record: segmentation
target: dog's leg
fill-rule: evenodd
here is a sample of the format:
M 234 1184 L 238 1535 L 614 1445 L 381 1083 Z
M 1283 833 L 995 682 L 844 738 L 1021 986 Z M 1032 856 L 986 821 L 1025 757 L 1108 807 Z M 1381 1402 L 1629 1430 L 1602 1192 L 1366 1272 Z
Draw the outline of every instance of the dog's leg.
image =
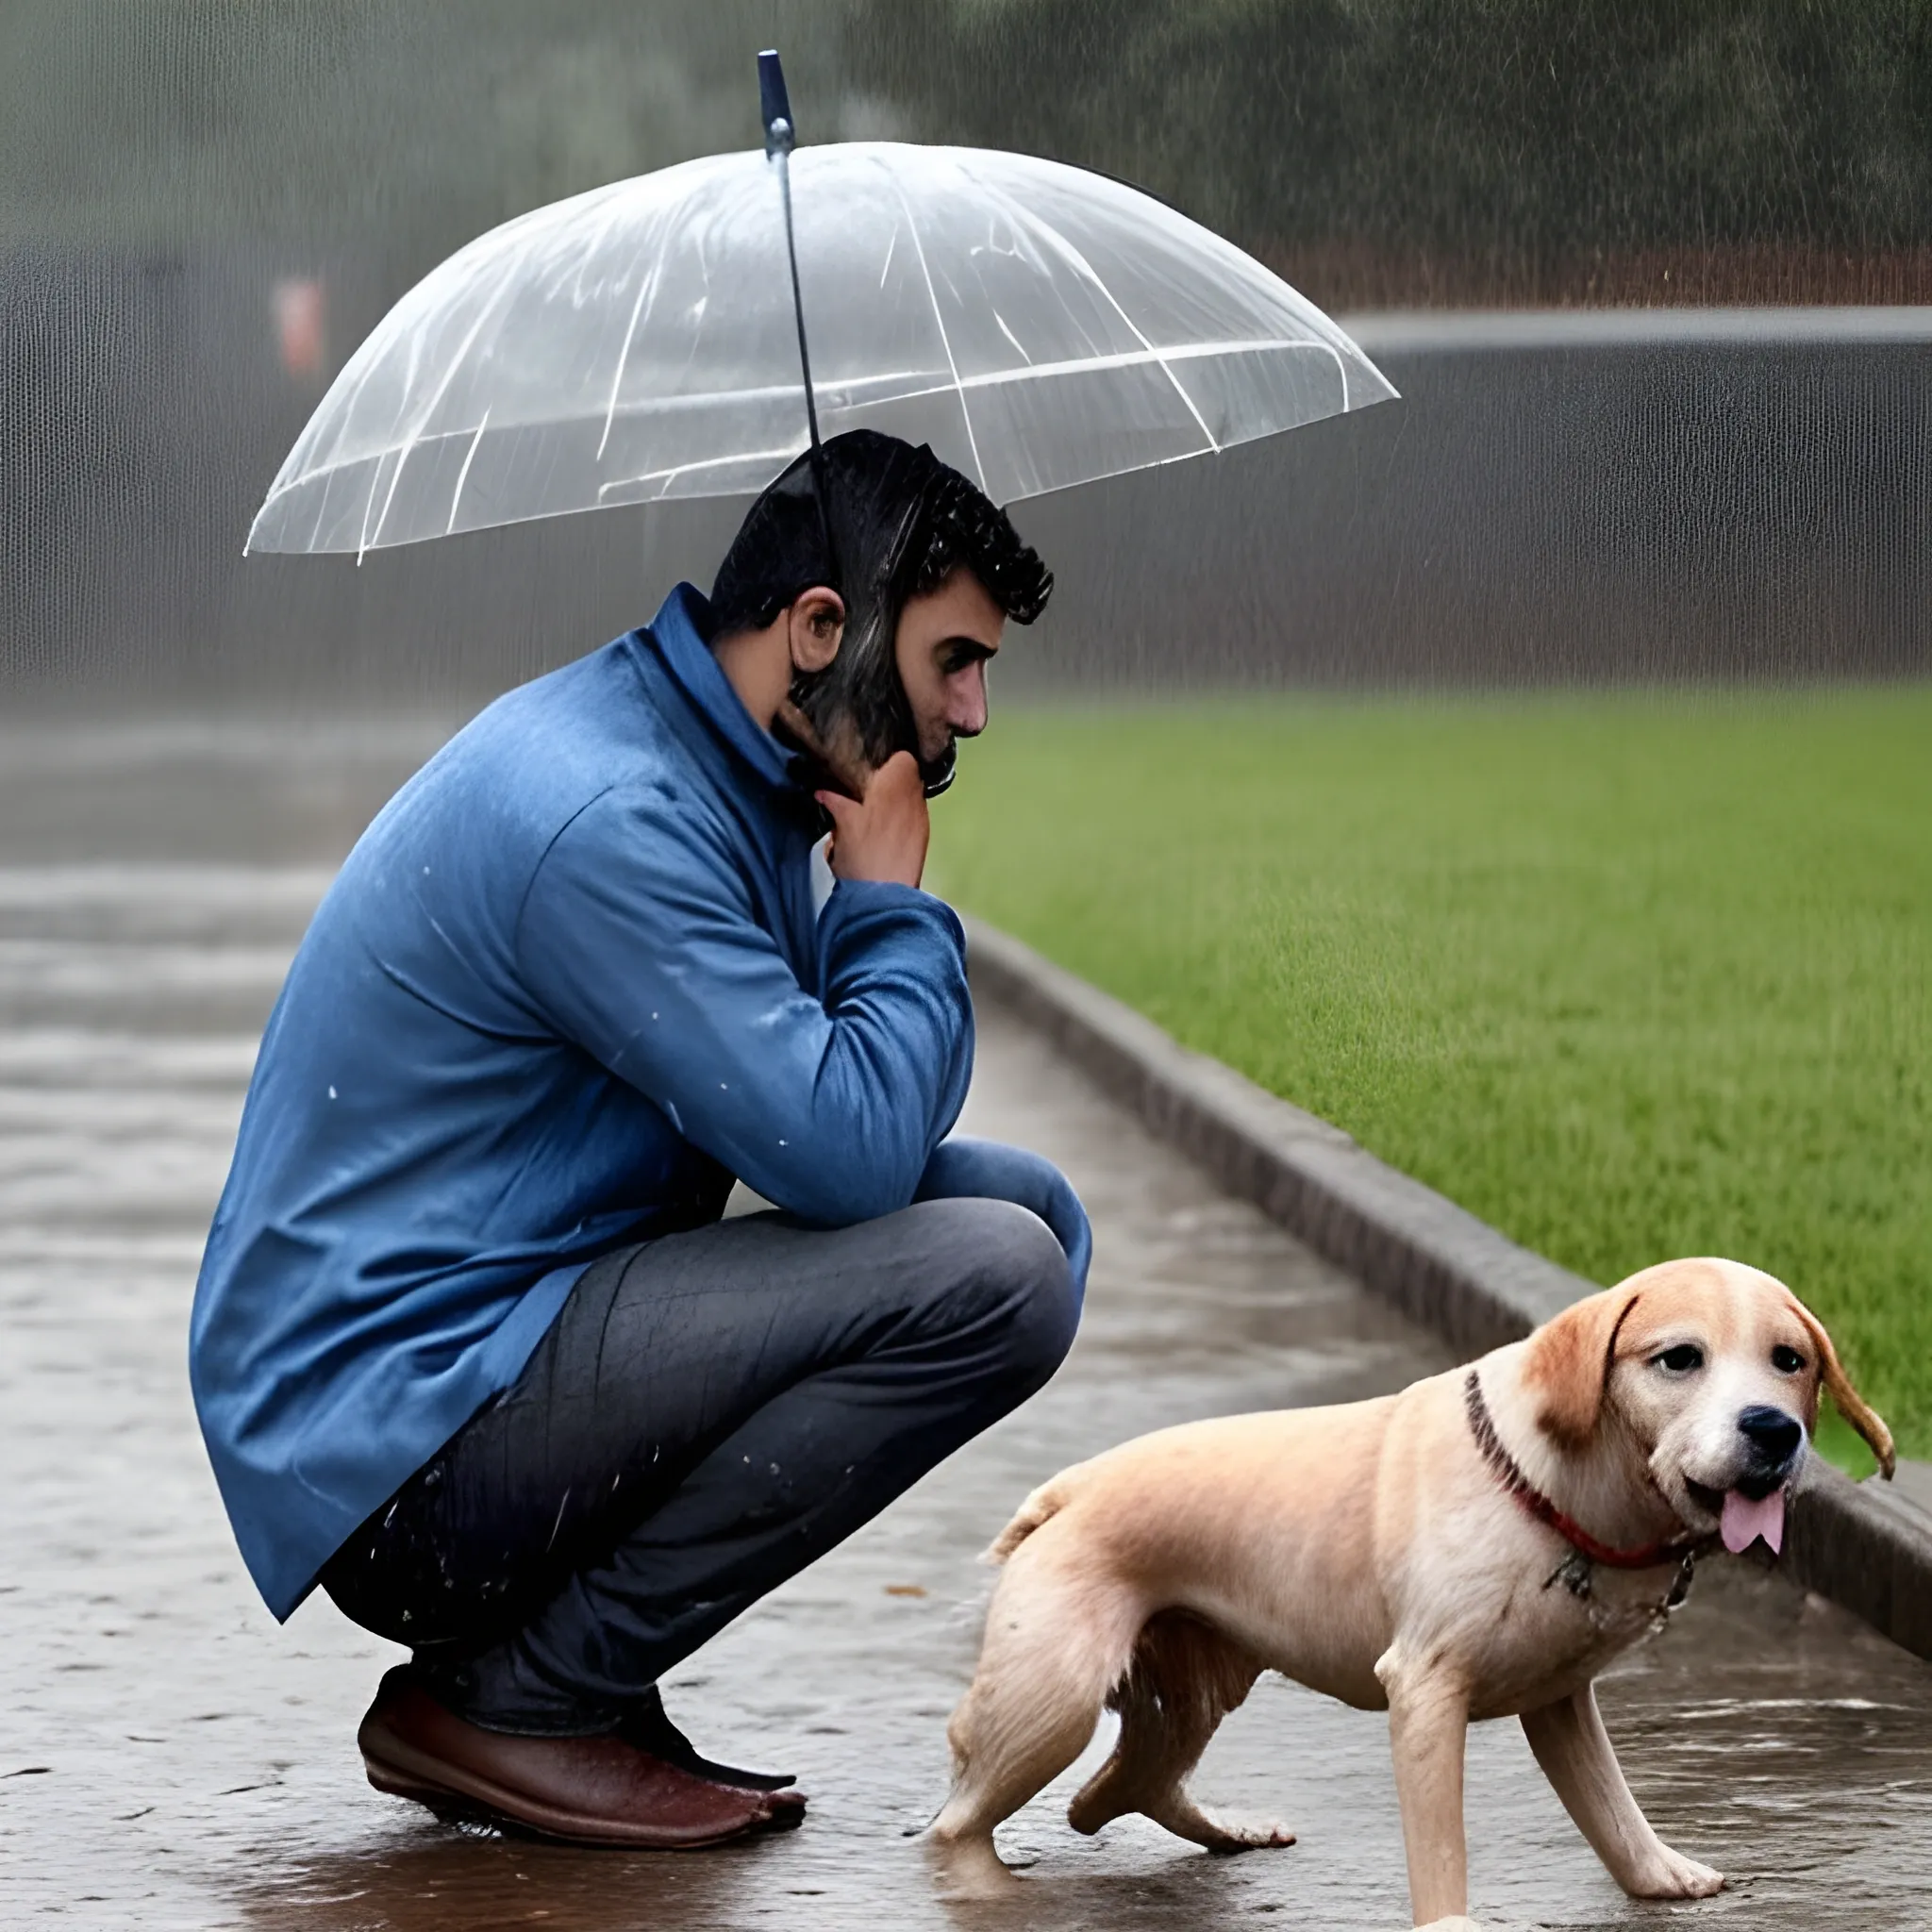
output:
M 955 1759 L 955 1789 L 929 1831 L 944 1874 L 953 1890 L 981 1895 L 1009 1883 L 992 1847 L 992 1830 L 1074 1760 L 1092 1735 L 1108 1690 L 1125 1666 L 1144 1609 L 1124 1589 L 1057 1572 L 1024 1546 L 1010 1561 L 989 1608 L 985 1640 L 975 1679 L 948 1728 Z
M 1705 1897 L 1716 1892 L 1724 1883 L 1721 1874 L 1674 1851 L 1658 1839 L 1629 1790 L 1602 1722 L 1592 1687 L 1588 1686 L 1564 1700 L 1522 1715 L 1522 1723 L 1534 1755 L 1573 1819 L 1615 1880 L 1631 1896 L 1659 1898 Z
M 1114 1753 L 1069 1807 L 1069 1821 L 1075 1829 L 1091 1835 L 1118 1816 L 1138 1810 L 1176 1835 L 1222 1854 L 1293 1843 L 1293 1833 L 1278 1824 L 1237 1822 L 1206 1811 L 1190 1796 L 1184 1785 L 1223 1718 L 1244 1700 L 1261 1668 L 1257 1660 L 1198 1620 L 1168 1612 L 1151 1620 L 1140 1635 L 1127 1673 L 1108 1701 L 1121 1715 L 1122 1728 Z
M 1438 1669 L 1420 1668 L 1401 1658 L 1393 1648 L 1376 1663 L 1376 1674 L 1389 1694 L 1391 1747 L 1404 1835 L 1415 1925 L 1459 1920 L 1467 1910 L 1467 1852 L 1463 1809 L 1463 1779 L 1469 1701 L 1462 1686 Z

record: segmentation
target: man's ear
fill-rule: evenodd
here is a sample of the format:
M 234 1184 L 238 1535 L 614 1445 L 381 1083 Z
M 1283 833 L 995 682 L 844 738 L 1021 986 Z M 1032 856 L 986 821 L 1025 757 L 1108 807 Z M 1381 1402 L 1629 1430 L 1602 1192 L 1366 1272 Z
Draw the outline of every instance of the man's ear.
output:
M 1823 1385 L 1840 1412 L 1870 1445 L 1887 1480 L 1893 1476 L 1896 1459 L 1893 1440 L 1887 1424 L 1865 1402 L 1853 1387 L 1836 1354 L 1835 1347 L 1822 1323 L 1794 1295 L 1790 1297 L 1792 1308 L 1807 1328 L 1821 1361 Z
M 824 586 L 815 586 L 802 592 L 791 605 L 786 619 L 793 674 L 815 674 L 827 668 L 837 656 L 842 638 L 846 608 L 837 592 Z
M 1640 1298 L 1641 1291 L 1618 1287 L 1583 1299 L 1541 1326 L 1529 1337 L 1524 1373 L 1524 1386 L 1537 1401 L 1537 1424 L 1563 1447 L 1575 1450 L 1587 1445 L 1597 1430 L 1620 1329 Z

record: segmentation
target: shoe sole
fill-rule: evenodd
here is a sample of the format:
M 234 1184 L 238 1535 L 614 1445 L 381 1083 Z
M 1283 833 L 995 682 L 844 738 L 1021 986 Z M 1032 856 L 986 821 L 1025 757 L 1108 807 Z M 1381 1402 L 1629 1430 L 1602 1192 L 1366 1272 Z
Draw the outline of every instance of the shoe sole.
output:
M 475 1777 L 459 1786 L 397 1764 L 373 1753 L 364 1744 L 362 1753 L 368 1782 L 378 1791 L 420 1804 L 448 1824 L 485 1824 L 558 1842 L 616 1849 L 698 1850 L 798 1826 L 806 1810 L 802 1800 L 782 1806 L 770 1814 L 723 1831 L 676 1834 L 660 1827 L 613 1827 L 557 1810 Z

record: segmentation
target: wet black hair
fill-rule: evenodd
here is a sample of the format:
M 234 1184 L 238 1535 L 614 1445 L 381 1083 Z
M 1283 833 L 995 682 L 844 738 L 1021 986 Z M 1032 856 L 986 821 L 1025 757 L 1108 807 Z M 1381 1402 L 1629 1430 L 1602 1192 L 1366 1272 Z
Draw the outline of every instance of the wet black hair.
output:
M 916 730 L 897 672 L 895 643 L 899 617 L 908 598 L 936 589 L 957 566 L 968 567 L 1009 619 L 1025 625 L 1041 615 L 1054 580 L 1036 552 L 1023 542 L 1008 516 L 965 476 L 938 458 L 928 447 L 863 428 L 845 433 L 795 459 L 752 506 L 716 575 L 710 600 L 717 635 L 766 626 L 807 590 L 822 583 L 838 591 L 846 606 L 845 634 L 831 667 L 795 679 L 791 695 L 822 735 L 851 729 L 867 764 L 875 768 L 899 749 L 919 752 Z M 929 791 L 942 790 L 951 774 L 951 751 L 941 760 L 921 761 Z

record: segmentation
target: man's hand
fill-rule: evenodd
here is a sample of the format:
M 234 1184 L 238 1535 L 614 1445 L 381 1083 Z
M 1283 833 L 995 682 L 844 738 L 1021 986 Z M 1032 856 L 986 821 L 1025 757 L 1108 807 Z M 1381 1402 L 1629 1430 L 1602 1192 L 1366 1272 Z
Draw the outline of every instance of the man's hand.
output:
M 840 879 L 899 883 L 916 888 L 920 884 L 929 839 L 927 802 L 918 764 L 909 753 L 898 752 L 872 775 L 862 803 L 825 790 L 815 795 L 834 819 L 834 835 L 828 861 Z

